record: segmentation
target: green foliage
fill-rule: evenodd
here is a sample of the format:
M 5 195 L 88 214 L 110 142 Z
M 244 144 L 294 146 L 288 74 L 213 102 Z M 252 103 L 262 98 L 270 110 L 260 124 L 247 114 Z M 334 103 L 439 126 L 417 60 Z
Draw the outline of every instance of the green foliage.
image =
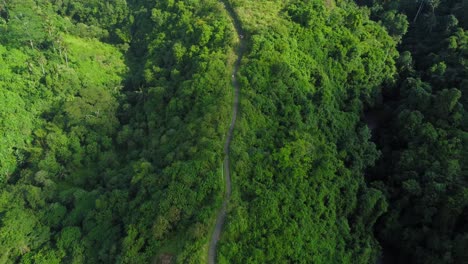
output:
M 370 7 L 365 9 L 347 1 L 292 0 L 229 0 L 223 3 L 214 0 L 108 1 L 88 0 L 4 0 L 0 4 L 0 263 L 147 263 L 167 258 L 177 263 L 197 263 L 206 260 L 207 244 L 223 194 L 222 164 L 224 142 L 232 111 L 231 77 L 237 38 L 245 41 L 238 81 L 241 87 L 240 110 L 231 147 L 233 193 L 218 252 L 219 263 L 375 263 L 380 253 L 378 239 L 402 252 L 402 260 L 412 259 L 415 263 L 464 263 L 468 241 L 466 226 L 468 193 L 466 180 L 468 144 L 466 107 L 468 86 L 466 61 L 468 37 L 463 9 L 467 1 L 357 1 Z M 382 106 L 387 125 L 373 130 L 360 121 L 366 105 Z M 363 173 L 381 157 L 366 183 Z M 233 23 L 243 37 L 235 36 Z M 226 10 L 234 11 L 232 22 Z M 376 139 L 381 153 L 371 139 Z
M 468 128 L 466 116 L 466 88 L 464 82 L 467 76 L 466 57 L 467 48 L 465 44 L 460 45 L 466 37 L 466 24 L 459 25 L 458 21 L 464 19 L 457 10 L 463 5 L 462 1 L 422 1 L 416 4 L 406 1 L 396 1 L 391 3 L 371 3 L 374 17 L 385 25 L 389 14 L 395 17 L 405 15 L 410 18 L 411 25 L 401 44 L 402 53 L 400 57 L 399 77 L 396 83 L 384 89 L 383 107 L 387 113 L 386 125 L 380 130 L 377 136 L 379 146 L 383 151 L 382 158 L 371 172 L 373 183 L 386 194 L 389 201 L 389 212 L 380 219 L 376 231 L 381 242 L 391 248 L 390 254 L 396 257 L 395 261 L 406 263 L 465 263 L 468 257 L 459 251 L 459 243 L 464 244 L 464 238 L 468 231 L 463 224 L 467 219 L 467 196 L 466 163 L 467 157 L 465 135 Z
M 2 42 L 9 42 L 16 46 L 28 43 L 32 50 L 37 45 L 42 44 L 46 38 L 46 26 L 43 21 L 43 17 L 47 16 L 41 8 L 33 0 L 26 0 L 24 1 L 13 1 L 6 6 L 5 1 L 2 5 L 7 11 L 7 17 L 6 15 L 7 22 L 1 29 Z
M 96 261 L 98 247 L 94 247 L 90 244 L 93 228 L 84 228 L 93 216 L 96 198 L 104 192 L 98 183 L 103 180 L 105 167 L 100 167 L 101 159 L 107 158 L 106 152 L 114 149 L 111 138 L 119 126 L 116 115 L 122 77 L 125 71 L 122 55 L 116 48 L 96 40 L 79 38 L 65 33 L 65 27 L 75 27 L 68 20 L 54 13 L 53 6 L 45 1 L 5 1 L 0 5 L 5 24 L 1 26 L 2 36 L 0 43 L 0 101 L 1 160 L 0 165 L 1 181 L 0 232 L 1 262 L 50 263 Z M 95 243 L 110 247 L 104 243 L 106 238 L 112 238 L 107 232 L 99 236 Z M 102 221 L 107 229 L 114 224 Z M 94 190 L 87 191 L 81 188 Z
M 383 81 L 390 79 L 395 71 L 394 59 L 397 55 L 394 42 L 378 24 L 369 21 L 367 12 L 351 4 L 341 3 L 331 10 L 319 1 L 294 1 L 284 6 L 278 15 L 266 5 L 260 9 L 255 2 L 233 1 L 242 23 L 247 26 L 250 43 L 247 56 L 241 67 L 241 114 L 232 147 L 234 193 L 225 236 L 221 242 L 220 263 L 372 263 L 376 258 L 379 248 L 372 235 L 372 226 L 388 207 L 382 192 L 365 187 L 363 170 L 375 161 L 377 153 L 374 145 L 368 141 L 371 133 L 358 122 L 363 103 Z M 261 14 L 271 20 L 267 28 L 253 28 L 251 18 Z

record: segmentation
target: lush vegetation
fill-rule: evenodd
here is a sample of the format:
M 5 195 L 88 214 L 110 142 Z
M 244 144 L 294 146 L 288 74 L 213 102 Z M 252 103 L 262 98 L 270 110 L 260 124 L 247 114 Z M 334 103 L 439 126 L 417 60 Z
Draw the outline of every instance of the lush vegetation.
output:
M 238 39 L 232 23 L 240 23 L 245 49 L 238 78 L 241 87 L 240 112 L 231 146 L 232 198 L 218 250 L 219 263 L 375 263 L 382 254 L 391 263 L 465 263 L 468 259 L 468 182 L 468 118 L 466 114 L 468 79 L 467 1 L 434 1 L 256 0 L 190 0 L 6 0 L 0 2 L 0 263 L 149 263 L 153 262 L 206 263 L 208 241 L 224 194 L 222 173 L 223 145 L 232 109 L 231 71 Z M 225 11 L 232 7 L 234 18 Z
M 134 1 L 30 1 L 7 1 L 0 4 L 0 71 L 1 173 L 0 202 L 0 263 L 60 263 L 64 262 L 83 263 L 146 263 L 159 253 L 177 254 L 180 262 L 199 260 L 204 252 L 210 229 L 223 190 L 220 175 L 223 137 L 230 119 L 231 91 L 229 83 L 229 58 L 234 38 L 232 26 L 221 5 L 215 1 L 191 2 L 175 1 Z
M 468 231 L 466 224 L 468 217 L 468 162 L 468 121 L 466 112 L 468 85 L 468 38 L 466 14 L 467 1 L 423 1 L 419 2 L 401 1 L 386 3 L 379 1 L 364 2 L 371 7 L 373 18 L 380 21 L 396 39 L 400 40 L 400 57 L 398 61 L 399 74 L 396 83 L 383 87 L 383 96 L 376 106 L 382 118 L 382 128 L 376 131 L 376 140 L 383 153 L 377 167 L 370 171 L 370 180 L 374 186 L 385 193 L 390 204 L 388 212 L 380 219 L 376 229 L 377 236 L 389 249 L 388 255 L 395 255 L 395 263 L 463 263 L 467 261 Z
M 374 90 L 384 81 L 392 78 L 395 72 L 394 59 L 397 55 L 394 42 L 378 24 L 369 20 L 367 11 L 345 2 L 328 7 L 320 1 L 292 1 L 287 4 L 277 1 L 273 10 L 266 4 L 249 1 L 233 1 L 244 28 L 248 33 L 250 46 L 242 67 L 241 116 L 233 144 L 234 198 L 220 257 L 222 263 L 372 263 L 378 255 L 378 245 L 372 235 L 372 226 L 387 207 L 383 194 L 376 189 L 366 187 L 363 176 L 364 167 L 372 164 L 377 156 L 376 147 L 369 141 L 370 131 L 359 119 L 364 101 L 371 99 Z M 263 15 L 268 22 L 259 25 L 255 19 Z
M 117 115 L 122 80 L 127 71 L 122 54 L 119 50 L 94 38 L 80 37 L 81 30 L 92 30 L 88 28 L 81 29 L 68 19 L 57 15 L 52 5 L 46 1 L 37 3 L 33 1 L 15 1 L 1 4 L 1 42 L 0 49 L 1 71 L 0 90 L 2 103 L 0 113 L 2 125 L 0 212 L 0 262 L 7 263 L 18 261 L 25 263 L 58 263 L 62 261 L 81 262 L 98 255 L 102 245 L 111 244 L 118 232 L 118 226 L 112 224 L 113 219 L 105 217 L 106 211 L 101 211 L 97 202 L 105 193 L 105 182 L 110 173 L 110 169 L 118 163 L 112 136 L 120 129 Z M 99 225 L 94 224 L 98 217 L 103 218 Z M 101 232 L 102 226 L 108 226 Z

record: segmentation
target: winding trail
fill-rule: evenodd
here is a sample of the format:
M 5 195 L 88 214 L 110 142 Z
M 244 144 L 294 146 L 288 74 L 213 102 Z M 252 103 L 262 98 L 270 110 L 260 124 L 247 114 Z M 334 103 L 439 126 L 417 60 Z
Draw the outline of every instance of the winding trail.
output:
M 245 47 L 245 43 L 243 33 L 240 22 L 233 8 L 225 1 L 221 0 L 221 1 L 232 20 L 236 32 L 239 37 L 239 43 L 236 52 L 237 57 L 235 61 L 232 73 L 232 85 L 234 89 L 234 99 L 232 111 L 232 117 L 224 145 L 224 155 L 223 168 L 226 188 L 222 206 L 218 212 L 215 226 L 210 241 L 208 255 L 208 264 L 216 264 L 216 250 L 218 241 L 219 241 L 221 232 L 226 218 L 227 210 L 227 205 L 231 196 L 231 184 L 230 161 L 230 147 L 239 107 L 239 84 L 237 79 L 237 75 Z

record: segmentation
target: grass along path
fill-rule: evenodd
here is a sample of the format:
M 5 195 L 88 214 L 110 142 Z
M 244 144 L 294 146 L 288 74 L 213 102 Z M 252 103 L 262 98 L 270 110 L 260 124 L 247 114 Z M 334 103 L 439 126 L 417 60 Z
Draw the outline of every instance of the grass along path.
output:
M 239 44 L 236 51 L 236 55 L 237 57 L 234 63 L 232 74 L 232 85 L 234 89 L 234 99 L 232 111 L 232 117 L 224 145 L 224 155 L 223 168 L 225 184 L 225 192 L 222 206 L 218 212 L 215 225 L 209 245 L 208 256 L 208 264 L 216 264 L 216 250 L 218 241 L 219 241 L 222 229 L 225 222 L 227 211 L 227 205 L 230 199 L 231 193 L 230 157 L 229 152 L 239 107 L 239 84 L 237 78 L 238 69 L 239 69 L 245 45 L 245 38 L 239 21 L 232 7 L 225 1 L 221 1 L 226 9 L 233 22 L 236 32 L 239 37 Z

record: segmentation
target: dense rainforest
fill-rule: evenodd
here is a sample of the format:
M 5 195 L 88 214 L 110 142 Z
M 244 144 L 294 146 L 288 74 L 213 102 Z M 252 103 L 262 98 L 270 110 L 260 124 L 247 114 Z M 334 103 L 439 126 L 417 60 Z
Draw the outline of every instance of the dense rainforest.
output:
M 468 9 L 468 1 L 420 1 L 416 3 L 408 1 L 359 1 L 370 8 L 372 19 L 379 21 L 385 26 L 392 37 L 399 41 L 400 56 L 397 63 L 398 73 L 394 83 L 383 85 L 381 97 L 374 104 L 373 116 L 378 115 L 380 120 L 375 132 L 376 143 L 382 154 L 377 166 L 369 170 L 369 183 L 386 194 L 390 209 L 379 220 L 375 228 L 376 234 L 381 243 L 388 248 L 387 255 L 392 256 L 393 263 L 468 263 L 468 165 L 468 117 L 466 111 L 468 103 L 468 22 L 466 16 Z
M 465 110 L 468 103 L 468 2 L 464 0 L 383 1 L 379 0 L 189 0 L 0 0 L 0 263 L 206 263 L 210 239 L 221 203 L 227 202 L 227 216 L 216 252 L 217 263 L 468 263 L 468 117 Z M 231 198 L 225 201 L 224 147 L 234 102 L 232 79 L 240 86 L 239 111 L 230 146 Z M 239 71 L 232 75 L 236 58 L 241 58 Z M 242 40 L 242 57 L 238 52 Z
M 218 1 L 189 2 L 177 1 L 31 1 L 6 1 L 1 4 L 1 78 L 0 115 L 1 127 L 0 263 L 146 263 L 162 252 L 176 252 L 179 262 L 192 262 L 205 256 L 205 244 L 222 192 L 222 183 L 219 177 L 222 157 L 222 139 L 227 126 L 232 98 L 229 82 L 229 57 L 234 40 L 232 26 Z

